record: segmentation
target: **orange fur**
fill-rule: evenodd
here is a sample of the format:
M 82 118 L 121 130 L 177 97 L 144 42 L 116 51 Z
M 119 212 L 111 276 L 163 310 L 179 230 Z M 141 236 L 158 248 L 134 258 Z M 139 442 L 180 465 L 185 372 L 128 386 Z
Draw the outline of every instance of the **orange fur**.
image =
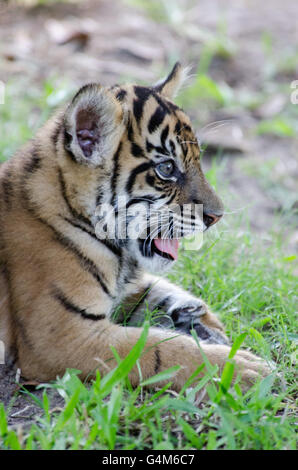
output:
M 83 91 L 68 108 L 59 111 L 17 155 L 0 167 L 0 263 L 3 269 L 0 275 L 0 337 L 6 344 L 6 359 L 8 363 L 17 363 L 27 379 L 49 380 L 64 372 L 67 367 L 82 370 L 82 377 L 88 377 L 98 368 L 102 373 L 116 365 L 110 347 L 114 346 L 121 357 L 125 357 L 139 338 L 141 330 L 133 326 L 124 327 L 111 321 L 111 314 L 122 301 L 134 302 L 150 282 L 151 307 L 166 293 L 183 300 L 193 300 L 191 296 L 165 280 L 145 275 L 141 266 L 133 265 L 131 255 L 123 253 L 120 265 L 116 250 L 95 239 L 92 219 L 100 190 L 104 198 L 117 179 L 116 194 L 121 194 L 129 176 L 139 164 L 148 162 L 148 155 L 145 145 L 148 124 L 161 98 L 172 111 L 165 114 L 163 125 L 169 125 L 169 135 L 175 136 L 175 126 L 179 120 L 185 128 L 180 131 L 180 138 L 186 148 L 184 160 L 179 161 L 180 166 L 186 165 L 188 169 L 185 186 L 177 187 L 175 202 L 179 204 L 189 203 L 196 193 L 210 212 L 222 211 L 221 202 L 205 179 L 200 167 L 198 147 L 188 117 L 178 108 L 170 107 L 169 94 L 176 91 L 175 81 L 181 82 L 179 66 L 170 79 L 173 83 L 160 84 L 158 93 L 148 99 L 144 105 L 141 118 L 137 120 L 136 89 L 131 85 L 105 90 L 97 85 Z M 146 346 L 140 362 L 143 379 L 179 363 L 182 367 L 173 380 L 173 388 L 179 389 L 203 360 L 201 353 L 194 340 L 185 334 L 178 336 L 170 330 L 153 327 L 149 332 Z M 64 126 L 68 132 L 76 132 L 77 106 L 84 110 L 85 100 L 88 113 L 99 113 L 100 133 L 96 127 L 95 146 L 99 138 L 101 145 L 94 159 L 83 153 L 80 141 L 76 142 L 73 134 L 70 146 L 78 161 L 65 146 Z M 253 380 L 258 372 L 267 373 L 267 369 L 252 354 L 240 352 L 234 358 L 245 383 Z M 206 344 L 202 342 L 202 349 L 210 361 L 222 368 L 230 350 L 228 346 L 221 344 Z M 140 197 L 148 192 L 148 177 L 160 184 L 152 167 L 147 173 L 141 172 L 135 178 L 132 194 Z M 222 323 L 201 303 L 202 323 L 222 334 Z M 135 152 L 145 152 L 140 157 L 131 155 L 132 142 L 128 139 L 130 132 L 134 135 Z M 160 131 L 155 131 L 148 134 L 155 146 L 160 140 Z M 136 385 L 139 380 L 137 369 L 131 372 L 132 383 Z M 87 136 L 93 137 L 91 123 L 86 122 Z M 171 184 L 165 184 L 165 191 L 171 191 Z M 90 145 L 86 139 L 82 145 Z M 121 148 L 119 155 L 114 153 Z

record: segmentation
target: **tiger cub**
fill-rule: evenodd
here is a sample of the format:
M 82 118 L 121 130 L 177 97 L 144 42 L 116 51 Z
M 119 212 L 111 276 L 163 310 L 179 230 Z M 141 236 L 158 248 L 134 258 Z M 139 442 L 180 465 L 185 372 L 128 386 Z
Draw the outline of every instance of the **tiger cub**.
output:
M 181 367 L 173 379 L 173 388 L 178 390 L 203 361 L 203 356 L 221 369 L 231 351 L 221 323 L 203 301 L 151 272 L 161 272 L 171 267 L 178 255 L 179 238 L 200 226 L 206 230 L 223 216 L 223 204 L 205 179 L 200 164 L 200 149 L 188 116 L 171 101 L 183 81 L 183 70 L 178 62 L 167 78 L 150 87 L 131 85 L 104 87 L 96 83 L 83 86 L 66 107 L 55 114 L 26 146 L 0 168 L 0 339 L 5 342 L 6 363 L 18 366 L 25 378 L 46 381 L 54 379 L 68 368 L 80 369 L 82 378 L 90 377 L 98 369 L 102 375 L 116 365 L 111 345 L 123 359 L 139 339 L 143 329 L 136 325 L 144 316 L 146 309 L 164 312 L 160 326 L 150 327 L 140 363 L 143 380 L 178 363 Z M 260 375 L 268 374 L 267 368 L 258 358 L 246 351 L 240 351 L 235 355 L 236 371 L 240 372 L 244 383 L 249 383 Z M 123 236 L 123 231 L 136 217 L 141 228 L 136 236 Z M 121 303 L 125 311 L 125 325 L 112 321 L 112 315 Z M 170 209 L 174 206 L 178 209 L 188 205 L 192 208 L 191 217 L 182 225 L 182 215 Z M 136 367 L 129 373 L 132 384 L 139 384 L 139 373 Z M 112 232 L 110 219 L 120 223 L 120 230 Z M 201 341 L 200 349 L 190 333 L 192 327 Z M 138 219 L 136 210 L 142 206 L 143 216 Z M 111 208 L 104 215 L 103 207 Z M 204 208 L 200 216 L 198 207 Z

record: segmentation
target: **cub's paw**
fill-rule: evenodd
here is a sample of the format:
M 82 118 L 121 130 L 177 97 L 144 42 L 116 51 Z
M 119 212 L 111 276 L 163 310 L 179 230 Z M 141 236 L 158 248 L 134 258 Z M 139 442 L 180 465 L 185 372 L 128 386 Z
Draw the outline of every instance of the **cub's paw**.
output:
M 239 372 L 241 379 L 243 383 L 249 386 L 253 384 L 258 378 L 263 378 L 271 373 L 270 367 L 268 365 L 264 360 L 257 356 L 247 351 L 243 350 L 239 350 L 236 354 L 234 358 L 236 366 L 236 373 Z
M 263 378 L 270 374 L 271 370 L 266 362 L 257 356 L 245 350 L 238 350 L 232 360 L 235 364 L 234 379 L 239 375 L 241 378 L 241 382 L 244 388 L 251 386 L 257 379 Z M 221 372 L 230 352 L 230 347 L 219 345 L 203 345 L 203 349 L 211 363 L 219 365 Z
M 225 335 L 221 324 L 214 314 L 210 313 L 206 304 L 200 299 L 193 298 L 186 301 L 175 302 L 168 311 L 168 314 L 171 318 L 176 329 L 184 333 L 190 334 L 192 329 L 194 329 L 198 337 L 202 342 L 210 344 L 229 344 L 228 338 Z

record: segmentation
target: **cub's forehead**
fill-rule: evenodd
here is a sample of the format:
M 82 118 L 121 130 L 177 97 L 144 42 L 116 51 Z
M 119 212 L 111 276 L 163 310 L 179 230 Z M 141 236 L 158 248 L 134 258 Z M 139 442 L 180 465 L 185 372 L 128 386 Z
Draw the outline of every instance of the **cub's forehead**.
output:
M 116 85 L 110 89 L 113 93 L 118 101 L 124 104 L 129 113 L 131 118 L 135 121 L 140 131 L 146 129 L 149 134 L 153 134 L 157 130 L 163 131 L 165 126 L 169 126 L 169 131 L 177 133 L 193 133 L 191 123 L 189 118 L 184 111 L 171 101 L 158 93 L 153 87 L 148 87 L 128 84 L 121 86 Z

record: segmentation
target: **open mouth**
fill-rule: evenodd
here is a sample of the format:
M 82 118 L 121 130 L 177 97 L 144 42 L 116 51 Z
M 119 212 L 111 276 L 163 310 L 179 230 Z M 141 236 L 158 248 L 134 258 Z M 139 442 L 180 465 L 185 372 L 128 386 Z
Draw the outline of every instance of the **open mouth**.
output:
M 177 260 L 178 256 L 179 240 L 177 239 L 170 239 L 154 238 L 156 239 L 143 240 L 139 239 L 140 250 L 144 256 L 149 257 L 153 257 L 154 253 L 168 260 L 173 261 Z
M 157 238 L 153 240 L 154 250 L 157 254 L 167 259 L 170 259 L 174 261 L 177 260 L 178 256 L 179 240 L 177 239 L 165 239 Z

